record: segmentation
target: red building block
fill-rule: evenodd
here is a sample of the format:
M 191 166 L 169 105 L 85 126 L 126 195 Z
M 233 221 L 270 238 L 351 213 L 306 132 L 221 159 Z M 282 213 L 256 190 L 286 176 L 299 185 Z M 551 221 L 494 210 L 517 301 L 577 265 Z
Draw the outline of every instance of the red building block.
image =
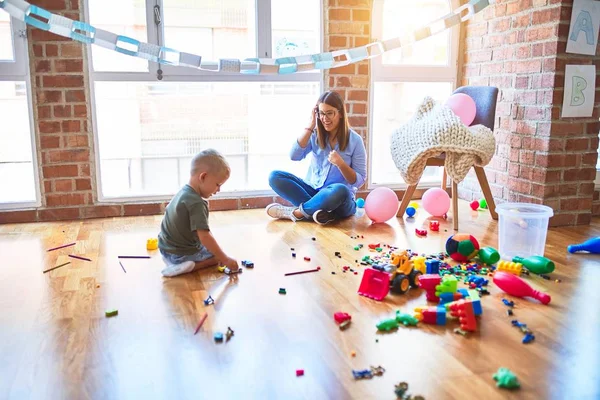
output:
M 452 316 L 459 318 L 460 326 L 461 329 L 467 331 L 476 331 L 477 327 L 477 323 L 476 321 L 472 303 L 470 300 L 460 300 L 450 304 L 449 310 Z
M 436 286 L 441 283 L 441 276 L 436 274 L 425 274 L 420 277 L 418 283 L 419 287 L 420 287 L 426 291 L 426 295 L 427 301 L 439 302 L 439 298 L 435 294 L 436 290 Z

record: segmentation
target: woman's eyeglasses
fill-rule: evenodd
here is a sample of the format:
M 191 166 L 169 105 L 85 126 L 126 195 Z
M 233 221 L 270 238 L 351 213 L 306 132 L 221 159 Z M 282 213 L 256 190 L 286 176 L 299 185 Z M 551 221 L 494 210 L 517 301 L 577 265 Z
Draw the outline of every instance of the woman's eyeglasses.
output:
M 337 112 L 332 110 L 333 111 L 322 112 L 320 111 L 317 113 L 319 118 L 321 119 L 325 118 L 329 120 L 331 120 L 336 116 Z

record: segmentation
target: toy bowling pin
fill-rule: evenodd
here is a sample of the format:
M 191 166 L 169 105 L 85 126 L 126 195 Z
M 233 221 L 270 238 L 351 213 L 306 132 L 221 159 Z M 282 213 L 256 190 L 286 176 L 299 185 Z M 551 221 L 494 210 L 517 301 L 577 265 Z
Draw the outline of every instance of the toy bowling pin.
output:
M 547 294 L 534 290 L 530 285 L 520 278 L 515 275 L 508 273 L 498 271 L 494 273 L 493 282 L 502 290 L 511 295 L 518 297 L 532 297 L 538 300 L 543 304 L 547 305 L 551 301 L 551 297 Z
M 596 237 L 588 240 L 583 243 L 579 244 L 571 245 L 568 246 L 568 253 L 575 253 L 580 251 L 584 251 L 595 254 L 600 254 L 600 237 Z

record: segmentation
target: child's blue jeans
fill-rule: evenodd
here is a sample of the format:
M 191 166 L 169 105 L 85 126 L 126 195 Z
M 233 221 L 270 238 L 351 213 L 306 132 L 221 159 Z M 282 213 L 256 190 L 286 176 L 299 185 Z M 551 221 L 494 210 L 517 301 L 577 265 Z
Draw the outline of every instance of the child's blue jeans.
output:
M 331 211 L 336 219 L 343 219 L 356 213 L 356 204 L 354 198 L 354 194 L 349 187 L 343 184 L 339 183 L 332 184 L 319 190 L 314 188 L 300 178 L 290 173 L 282 171 L 272 171 L 269 177 L 269 183 L 271 187 L 278 195 L 291 203 L 299 209 L 306 218 L 311 219 L 314 213 L 319 210 Z

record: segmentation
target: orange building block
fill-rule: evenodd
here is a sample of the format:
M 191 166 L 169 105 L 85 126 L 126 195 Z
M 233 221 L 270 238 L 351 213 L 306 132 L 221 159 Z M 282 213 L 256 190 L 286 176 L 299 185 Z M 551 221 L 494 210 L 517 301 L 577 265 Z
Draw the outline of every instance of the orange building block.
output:
M 476 321 L 472 303 L 470 300 L 460 300 L 453 303 L 451 303 L 449 307 L 451 315 L 459 318 L 460 328 L 465 331 L 476 331 L 477 327 L 477 323 Z

